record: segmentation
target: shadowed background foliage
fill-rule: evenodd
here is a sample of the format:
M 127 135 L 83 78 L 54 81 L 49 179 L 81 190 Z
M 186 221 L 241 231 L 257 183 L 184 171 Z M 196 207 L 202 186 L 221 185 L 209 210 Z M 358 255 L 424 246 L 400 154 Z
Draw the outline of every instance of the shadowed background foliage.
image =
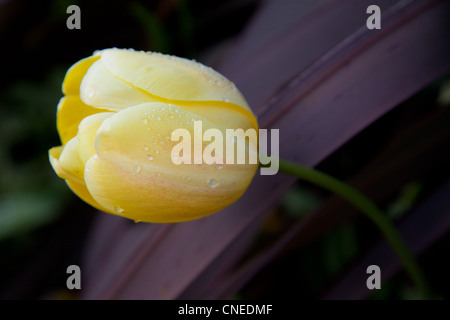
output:
M 354 7 L 355 1 L 343 1 L 341 7 L 326 1 L 270 1 L 248 0 L 233 1 L 177 0 L 142 1 L 7 1 L 0 1 L 0 37 L 3 61 L 0 93 L 0 299 L 124 298 L 137 296 L 120 292 L 132 292 L 132 277 L 124 277 L 117 286 L 104 286 L 109 293 L 72 292 L 65 289 L 66 267 L 71 264 L 85 265 L 92 278 L 106 266 L 99 264 L 99 270 L 92 271 L 93 255 L 102 238 L 102 225 L 106 233 L 116 231 L 119 238 L 147 227 L 116 217 L 105 217 L 75 197 L 53 172 L 48 161 L 47 150 L 59 143 L 55 125 L 57 104 L 61 94 L 61 83 L 68 66 L 98 49 L 116 47 L 158 51 L 195 59 L 217 68 L 237 84 L 255 107 L 263 125 L 279 128 L 281 134 L 295 130 L 300 118 L 296 116 L 280 121 L 293 103 L 321 84 L 335 69 L 350 66 L 365 47 L 359 41 L 372 46 L 378 39 L 351 29 L 350 22 L 363 26 L 367 15 Z M 268 205 L 263 215 L 250 224 L 248 235 L 240 234 L 233 244 L 243 246 L 237 252 L 231 244 L 195 277 L 188 278 L 185 288 L 173 296 L 161 294 L 161 298 L 220 298 L 257 299 L 262 298 L 413 299 L 419 296 L 373 225 L 341 200 L 308 183 L 291 181 L 279 184 L 273 205 Z M 413 83 L 397 83 L 387 69 L 374 76 L 373 86 L 383 79 L 401 87 L 415 87 L 407 98 L 391 98 L 398 103 L 358 126 L 359 117 L 345 113 L 324 113 L 321 122 L 311 126 L 324 131 L 335 124 L 336 118 L 351 119 L 356 129 L 344 142 L 328 149 L 326 145 L 317 145 L 325 151 L 318 168 L 350 183 L 369 195 L 409 237 L 436 297 L 448 298 L 450 233 L 449 211 L 442 209 L 442 200 L 449 197 L 450 87 L 448 57 L 441 73 L 424 70 L 424 80 Z M 386 266 L 382 289 L 373 293 L 362 290 L 365 266 L 376 262 Z M 66 8 L 73 3 L 81 7 L 81 30 L 68 30 Z M 403 1 L 413 8 L 404 15 L 391 15 L 392 28 L 413 16 L 420 17 L 418 1 Z M 449 53 L 448 36 L 439 43 L 423 43 L 432 51 Z M 333 24 L 351 39 L 348 49 L 333 29 Z M 447 1 L 423 1 L 425 13 Z M 151 241 L 171 231 L 156 228 L 148 234 Z M 374 1 L 388 12 L 398 1 Z M 393 57 L 402 45 L 400 37 L 388 49 Z M 347 95 L 362 95 L 348 90 L 329 99 L 333 103 Z M 308 157 L 291 153 L 292 158 L 314 164 Z M 311 130 L 304 139 L 316 139 L 322 132 Z M 289 149 L 302 148 L 302 141 L 290 141 Z M 128 260 L 138 265 L 147 255 Z M 223 274 L 214 272 L 217 264 L 224 268 Z M 309 40 L 300 44 L 295 40 L 297 36 Z M 340 21 L 332 14 L 341 8 Z M 388 63 L 402 65 L 403 58 Z M 351 126 L 342 121 L 342 132 Z M 236 252 L 229 261 L 227 250 Z M 278 63 L 284 56 L 288 67 Z M 112 241 L 110 245 L 120 248 L 120 243 Z M 352 82 L 343 77 L 343 86 Z M 368 103 L 377 97 L 365 96 Z M 409 52 L 411 60 L 417 53 Z M 293 57 L 285 53 L 292 49 Z

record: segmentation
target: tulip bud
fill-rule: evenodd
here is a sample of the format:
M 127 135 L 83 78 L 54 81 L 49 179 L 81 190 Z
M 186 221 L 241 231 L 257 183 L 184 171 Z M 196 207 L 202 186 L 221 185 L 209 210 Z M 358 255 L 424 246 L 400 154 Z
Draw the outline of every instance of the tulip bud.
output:
M 257 169 L 257 163 L 230 163 L 226 157 L 226 131 L 232 129 L 253 130 L 257 133 L 258 127 L 256 119 L 242 95 L 230 81 L 210 68 L 186 59 L 156 53 L 117 49 L 106 49 L 78 62 L 69 69 L 65 77 L 62 88 L 64 96 L 59 102 L 57 112 L 57 128 L 62 144 L 49 150 L 50 161 L 55 171 L 81 199 L 100 210 L 138 221 L 160 223 L 185 221 L 195 219 L 217 212 L 234 202 L 245 192 Z M 205 140 L 202 134 L 207 131 L 223 135 L 214 137 L 224 145 L 223 153 L 215 150 L 214 163 L 202 161 L 188 164 L 174 161 L 172 150 L 181 142 L 171 135 L 179 129 L 183 129 L 192 136 L 203 137 L 200 141 L 189 142 L 192 160 L 195 152 L 206 150 L 213 139 Z M 246 142 L 245 137 L 239 140 L 249 153 L 258 151 L 256 143 Z M 183 158 L 190 154 L 182 154 Z

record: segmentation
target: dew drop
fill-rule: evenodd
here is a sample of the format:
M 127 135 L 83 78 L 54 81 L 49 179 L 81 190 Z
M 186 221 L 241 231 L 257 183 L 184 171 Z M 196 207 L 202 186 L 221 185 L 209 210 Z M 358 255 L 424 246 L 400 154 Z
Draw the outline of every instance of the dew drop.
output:
M 95 90 L 94 89 L 90 89 L 87 94 L 87 95 L 88 98 L 92 98 L 95 94 Z
M 141 167 L 137 165 L 136 164 L 133 168 L 133 170 L 137 173 L 139 173 L 141 169 Z
M 210 179 L 207 181 L 208 185 L 212 188 L 216 188 L 217 187 L 219 183 L 215 180 L 214 179 Z
M 115 206 L 114 209 L 115 212 L 118 213 L 122 213 L 124 211 L 121 207 L 117 206 Z
M 223 165 L 217 164 L 215 165 L 216 169 L 218 169 L 219 170 L 223 168 Z
M 159 154 L 159 150 L 156 149 L 154 150 L 155 154 Z
M 184 178 L 186 179 L 184 180 L 190 181 L 192 179 L 188 176 Z
M 146 158 L 151 161 L 154 159 L 151 155 L 147 155 L 147 157 Z
M 158 122 L 159 120 L 160 122 L 161 118 L 160 116 L 156 116 L 155 118 Z
M 150 148 L 146 145 L 143 145 L 143 149 L 144 151 L 148 151 L 149 149 Z
M 146 118 L 142 118 L 141 121 L 141 123 L 146 124 L 147 124 L 148 120 Z
M 160 175 L 161 174 L 157 172 L 155 175 L 155 177 L 159 177 Z

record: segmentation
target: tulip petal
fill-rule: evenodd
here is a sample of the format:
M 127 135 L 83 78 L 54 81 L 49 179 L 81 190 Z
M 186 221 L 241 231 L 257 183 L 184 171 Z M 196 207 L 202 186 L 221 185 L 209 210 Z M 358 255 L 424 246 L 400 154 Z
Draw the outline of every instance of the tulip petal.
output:
M 87 72 L 82 81 L 80 91 L 80 97 L 83 102 L 88 105 L 113 111 L 118 111 L 124 108 L 147 102 L 159 101 L 146 92 L 120 79 L 107 70 L 100 61 L 95 61 Z
M 76 181 L 70 180 L 66 180 L 66 182 L 70 189 L 81 199 L 95 208 L 99 210 L 104 212 L 108 212 L 108 210 L 102 206 L 92 197 L 87 188 L 85 184 Z
M 59 133 L 62 144 L 65 144 L 77 134 L 79 123 L 85 118 L 91 115 L 102 112 L 109 111 L 107 110 L 94 108 L 83 103 L 78 96 L 66 96 L 61 99 L 58 105 L 57 116 L 57 129 Z
M 63 151 L 63 146 L 57 146 L 59 147 L 54 147 L 49 150 L 49 159 L 52 166 L 54 170 L 59 177 L 64 179 L 69 176 L 66 172 L 64 172 L 60 165 L 58 160 L 62 151 Z
M 59 156 L 58 160 L 57 158 L 58 165 L 62 172 L 61 178 L 74 180 L 80 182 L 84 182 L 84 165 L 80 158 L 78 153 L 78 149 L 79 139 L 75 137 L 68 141 L 63 147 L 63 149 Z
M 186 101 L 223 101 L 233 103 L 251 112 L 251 111 L 242 95 L 230 81 L 214 70 L 199 63 L 186 59 L 157 53 L 147 52 L 139 52 L 131 50 L 108 49 L 100 52 L 101 57 L 100 61 L 105 67 L 109 71 L 124 81 L 146 91 L 152 95 L 171 100 Z
M 89 116 L 82 120 L 78 128 L 78 132 L 75 139 L 78 139 L 77 151 L 79 155 L 80 159 L 84 165 L 96 152 L 95 147 L 95 140 L 96 134 L 103 121 L 112 116 L 115 113 L 100 113 Z
M 98 156 L 90 158 L 86 163 L 85 178 L 87 188 L 95 200 L 110 212 L 136 220 L 151 222 L 173 222 L 191 220 L 218 211 L 238 199 L 246 189 L 257 169 L 257 165 L 248 165 L 226 164 L 219 166 L 211 165 L 183 164 L 177 165 L 172 162 L 171 153 L 173 146 L 180 142 L 170 140 L 171 132 L 179 128 L 185 128 L 194 137 L 194 121 L 202 121 L 203 131 L 214 128 L 225 130 L 198 115 L 177 106 L 158 103 L 148 103 L 125 109 L 105 120 L 98 130 L 95 146 Z M 204 141 L 203 146 L 210 143 Z
M 81 60 L 69 68 L 69 69 L 66 73 L 62 86 L 62 90 L 65 95 L 79 95 L 80 89 L 80 85 L 84 76 L 89 68 L 94 62 L 100 58 L 97 54 L 96 56 L 92 56 Z
M 201 117 L 207 119 L 211 122 L 226 128 L 233 129 L 242 128 L 240 129 L 246 130 L 250 128 L 258 129 L 258 124 L 254 115 L 246 110 L 230 103 L 222 103 L 218 101 L 207 101 L 203 102 L 184 102 L 179 104 L 179 106 L 188 111 L 195 113 Z

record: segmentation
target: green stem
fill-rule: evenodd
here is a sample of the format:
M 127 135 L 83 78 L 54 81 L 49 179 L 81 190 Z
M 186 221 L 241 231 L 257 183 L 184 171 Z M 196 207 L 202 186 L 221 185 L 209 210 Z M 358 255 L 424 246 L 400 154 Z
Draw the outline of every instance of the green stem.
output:
M 427 284 L 417 263 L 413 255 L 410 251 L 407 245 L 394 226 L 382 211 L 380 211 L 374 203 L 361 193 L 347 184 L 321 172 L 290 162 L 280 159 L 279 162 L 279 168 L 280 172 L 305 180 L 325 188 L 339 195 L 359 209 L 370 219 L 375 223 L 389 243 L 396 254 L 403 263 L 407 271 L 414 282 L 423 295 L 425 299 L 431 298 Z

